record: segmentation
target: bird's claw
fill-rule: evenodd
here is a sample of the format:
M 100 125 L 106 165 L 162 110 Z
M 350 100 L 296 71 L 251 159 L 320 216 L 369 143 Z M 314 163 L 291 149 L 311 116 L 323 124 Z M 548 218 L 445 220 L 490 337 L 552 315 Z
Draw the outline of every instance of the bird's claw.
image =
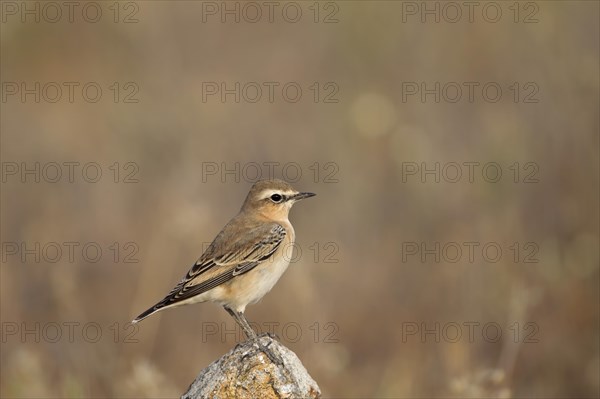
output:
M 273 363 L 281 367 L 284 363 L 282 358 L 271 350 L 268 346 L 263 345 L 260 341 L 260 337 L 256 337 L 258 338 L 254 341 L 259 350 L 263 352 L 271 361 Z

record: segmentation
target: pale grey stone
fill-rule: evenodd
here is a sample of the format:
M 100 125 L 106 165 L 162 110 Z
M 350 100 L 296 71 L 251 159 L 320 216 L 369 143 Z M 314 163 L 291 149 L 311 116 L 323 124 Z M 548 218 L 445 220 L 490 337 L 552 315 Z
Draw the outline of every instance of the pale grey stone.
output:
M 257 344 L 248 341 L 238 345 L 233 349 L 201 371 L 186 393 L 182 395 L 182 399 L 227 398 L 245 399 L 268 398 L 320 398 L 321 394 L 320 389 L 294 353 L 277 341 L 267 336 L 262 336 L 260 340 L 261 344 L 267 347 L 283 361 L 283 365 L 275 364 L 258 348 Z

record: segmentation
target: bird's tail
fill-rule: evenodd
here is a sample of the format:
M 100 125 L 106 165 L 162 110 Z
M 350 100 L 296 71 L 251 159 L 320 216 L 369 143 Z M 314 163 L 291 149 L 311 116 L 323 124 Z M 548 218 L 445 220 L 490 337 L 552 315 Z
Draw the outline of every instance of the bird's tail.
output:
M 162 301 L 155 305 L 145 311 L 138 316 L 133 320 L 132 321 L 133 324 L 137 323 L 151 315 L 163 309 L 164 309 L 165 305 Z

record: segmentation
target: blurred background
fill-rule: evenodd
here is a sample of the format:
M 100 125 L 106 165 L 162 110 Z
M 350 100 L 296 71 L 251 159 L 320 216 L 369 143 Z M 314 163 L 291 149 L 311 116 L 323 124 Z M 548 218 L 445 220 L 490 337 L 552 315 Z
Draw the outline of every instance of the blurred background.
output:
M 216 304 L 202 304 L 160 312 L 133 328 L 127 322 L 168 293 L 239 207 L 256 178 L 278 177 L 318 196 L 295 206 L 291 213 L 298 244 L 291 266 L 271 293 L 245 313 L 261 332 L 271 330 L 297 354 L 327 397 L 361 398 L 470 397 L 599 397 L 599 86 L 598 2 L 479 2 L 470 10 L 460 2 L 164 2 L 1 2 L 1 153 L 2 161 L 1 226 L 2 230 L 0 396 L 8 398 L 179 397 L 202 369 L 233 347 L 242 338 L 232 318 Z

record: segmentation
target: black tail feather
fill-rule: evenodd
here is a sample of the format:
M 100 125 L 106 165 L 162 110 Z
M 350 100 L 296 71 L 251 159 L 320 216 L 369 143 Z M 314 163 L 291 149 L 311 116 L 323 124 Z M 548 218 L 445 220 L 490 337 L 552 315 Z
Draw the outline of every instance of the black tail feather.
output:
M 148 309 L 135 318 L 132 322 L 133 323 L 137 323 L 142 320 L 164 308 L 164 302 L 160 302 Z

